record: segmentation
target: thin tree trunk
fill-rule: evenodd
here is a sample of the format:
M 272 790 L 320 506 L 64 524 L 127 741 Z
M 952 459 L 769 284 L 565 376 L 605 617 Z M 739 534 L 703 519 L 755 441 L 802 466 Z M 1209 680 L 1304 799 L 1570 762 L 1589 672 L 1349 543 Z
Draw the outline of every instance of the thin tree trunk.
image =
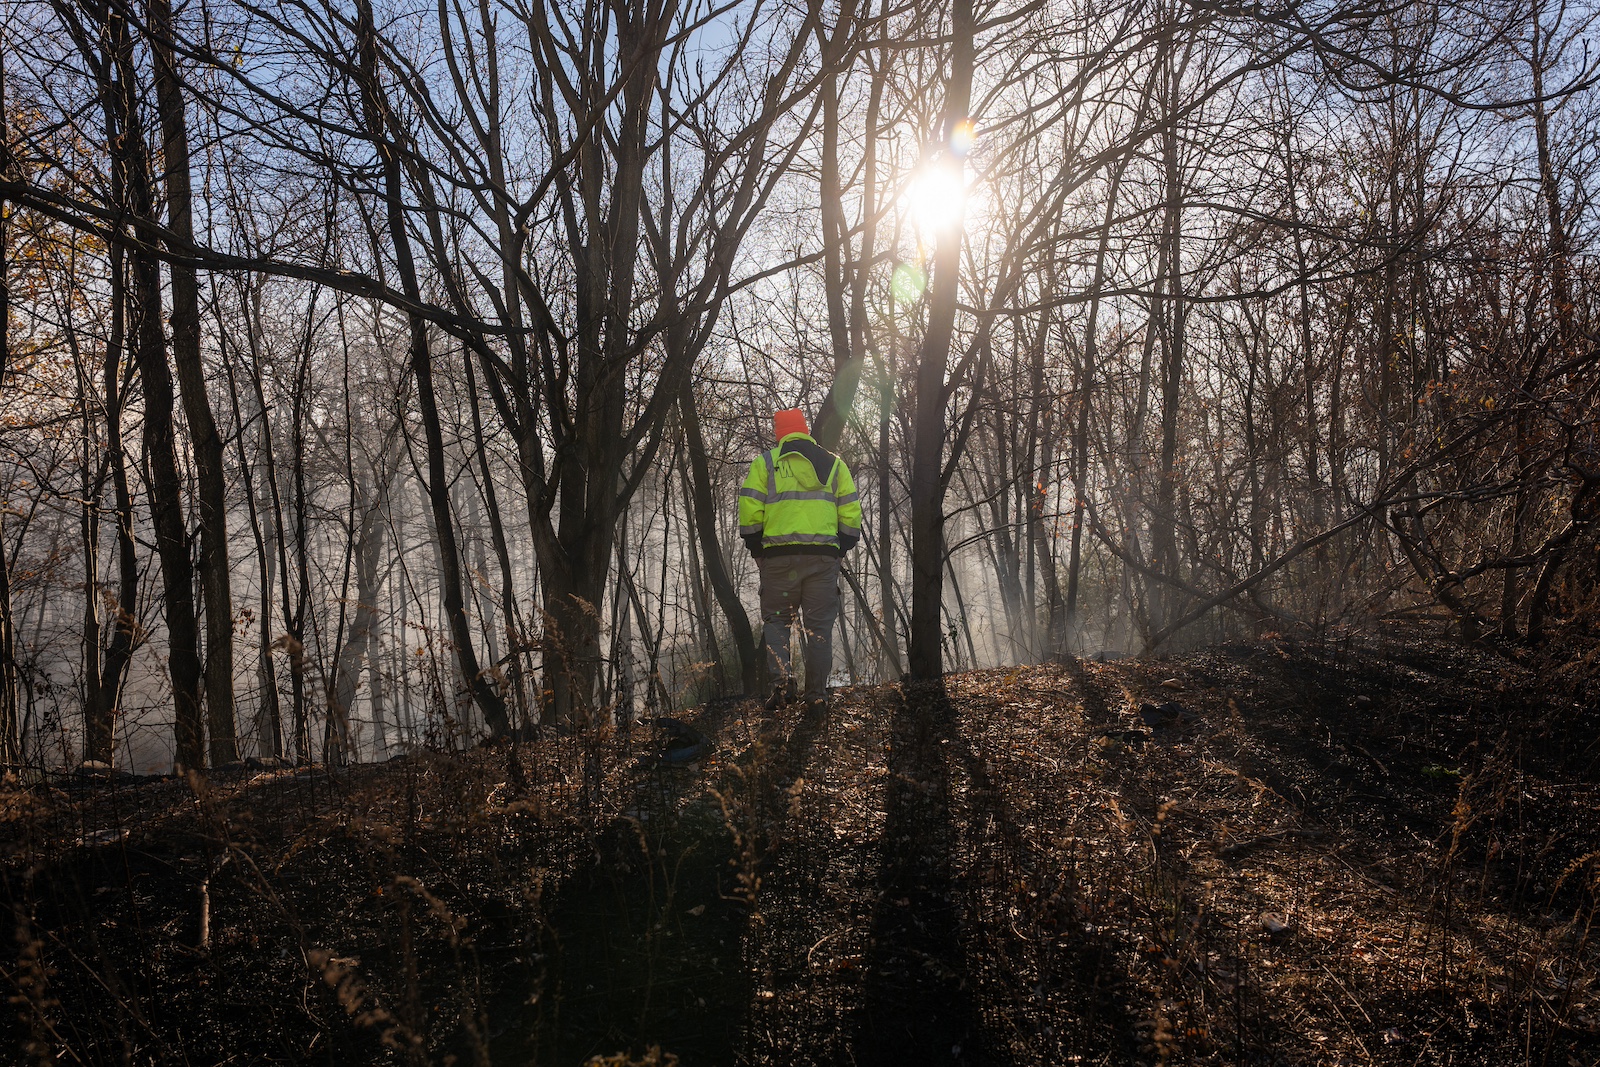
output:
M 919 356 L 911 498 L 912 561 L 912 612 L 909 655 L 910 674 L 917 679 L 938 679 L 943 673 L 941 632 L 944 555 L 943 471 L 945 424 L 945 369 L 952 339 L 959 292 L 960 251 L 964 236 L 960 220 L 938 236 L 931 277 L 929 321 Z M 974 20 L 971 0 L 956 0 L 951 17 L 951 68 L 944 109 L 944 153 L 946 166 L 961 167 L 951 143 L 957 124 L 967 119 L 974 64 Z
M 383 656 L 379 641 L 374 639 L 367 657 L 371 715 L 374 738 L 373 758 L 379 762 L 388 758 L 390 743 L 387 717 L 389 713 L 382 666 Z
M 0 514 L 0 763 L 17 764 L 22 758 L 22 709 L 19 697 L 19 675 L 10 572 L 13 559 L 5 549 L 4 516 Z M 9 248 L 11 217 L 9 206 L 0 198 L 0 395 L 9 388 L 12 354 L 9 331 L 11 303 Z M 9 142 L 10 137 L 6 71 L 7 43 L 0 37 L 0 115 L 5 117 L 5 135 L 0 141 L 0 178 L 13 179 L 17 177 L 14 157 Z
M 3 516 L 0 516 L 0 763 L 15 764 L 20 760 L 20 730 L 15 657 L 15 644 L 9 570 L 10 560 L 4 557 Z M 8 258 L 10 214 L 4 201 L 0 199 L 0 391 L 5 390 L 11 357 L 9 338 L 10 291 Z M 0 39 L 0 116 L 7 116 L 5 64 L 8 46 Z M 0 178 L 13 178 L 12 154 L 6 140 L 0 140 Z
M 822 233 L 824 299 L 834 360 L 834 380 L 815 420 L 815 438 L 827 448 L 835 448 L 847 421 L 860 373 L 860 364 L 852 350 L 849 319 L 846 313 L 849 244 L 843 206 L 839 159 L 839 109 L 840 75 L 836 72 L 825 79 L 821 88 L 823 116 L 821 128 L 820 218 Z M 846 32 L 842 26 L 834 34 Z
M 355 467 L 353 433 L 345 433 L 343 445 L 344 473 L 348 491 L 342 571 L 338 587 L 338 612 L 333 634 L 333 665 L 321 672 L 326 709 L 323 743 L 324 763 L 330 766 L 344 766 L 350 763 L 352 738 L 350 725 L 352 708 L 366 636 L 362 614 L 363 602 L 358 595 L 353 614 L 350 610 L 350 581 L 352 570 L 359 569 L 363 545 L 372 532 L 373 512 L 364 486 L 370 476 L 370 469 L 358 477 Z M 337 306 L 342 347 L 341 388 L 345 425 L 354 430 L 354 411 L 351 401 L 349 348 L 341 301 Z M 375 611 L 369 602 L 365 602 L 368 611 Z M 371 564 L 376 569 L 375 555 Z
M 1126 159 L 1117 165 L 1108 188 L 1106 206 L 1098 239 L 1087 314 L 1077 410 L 1072 440 L 1074 499 L 1065 606 L 1065 625 L 1078 635 L 1082 632 L 1078 619 L 1078 597 L 1082 560 L 1082 536 L 1087 503 L 1089 426 L 1098 356 L 1099 317 L 1105 273 L 1105 264 L 1122 178 L 1126 165 Z M 1052 618 L 1051 646 L 1054 651 L 1060 638 Z M 1044 345 L 1041 341 L 1038 359 L 1042 360 Z M 1141 120 L 1145 109 L 1142 103 L 1140 114 Z
M 1296 128 L 1291 118 L 1294 102 L 1287 90 L 1288 82 L 1285 78 L 1283 133 L 1281 154 L 1295 261 L 1299 319 L 1299 335 L 1303 381 L 1304 432 L 1300 442 L 1306 472 L 1310 527 L 1317 532 L 1327 525 L 1324 496 L 1328 491 L 1323 483 L 1319 453 L 1321 420 L 1317 404 L 1318 373 L 1315 359 L 1310 269 L 1302 220 L 1298 151 L 1294 143 Z M 1321 547 L 1313 556 L 1312 567 L 1316 579 L 1311 590 L 1314 625 L 1320 629 L 1326 622 L 1332 577 L 1329 552 Z M 1333 367 L 1333 387 L 1337 389 L 1338 368 Z
M 894 544 L 893 522 L 894 518 L 891 461 L 891 425 L 895 396 L 894 384 L 887 364 L 880 364 L 881 374 L 877 480 L 878 520 L 876 525 L 881 622 L 884 638 L 882 646 L 888 667 L 896 677 L 905 673 L 900 652 L 900 628 L 897 624 L 893 574 Z
M 953 651 L 959 661 L 959 647 L 958 638 L 964 638 L 967 649 L 969 669 L 976 669 L 980 663 L 972 634 L 971 618 L 952 561 L 947 558 L 945 562 L 945 571 L 955 603 L 956 610 L 954 614 L 946 612 L 944 616 Z
M 97 465 L 93 452 L 97 436 L 89 387 L 89 374 L 76 332 L 76 324 L 68 321 L 67 338 L 74 362 L 81 437 L 80 443 L 81 497 L 79 504 L 83 559 L 83 625 L 80 644 L 83 675 L 83 707 L 85 716 L 82 758 L 110 763 L 110 731 L 96 719 L 102 701 L 101 648 L 103 632 L 100 569 L 101 504 L 108 468 L 103 462 Z
M 465 546 L 464 554 L 470 557 L 471 569 L 464 582 L 471 593 L 471 603 L 479 624 L 478 631 L 482 637 L 487 658 L 485 668 L 504 696 L 507 686 L 499 667 L 499 629 L 494 601 L 487 591 L 488 563 L 483 534 L 483 513 L 479 497 L 469 478 L 456 483 L 459 492 L 465 499 L 465 507 L 456 506 L 456 512 L 465 511 L 461 534 Z
M 998 392 L 990 394 L 989 402 L 995 406 L 996 418 L 985 428 L 993 436 L 992 447 L 978 451 L 980 456 L 995 455 L 992 469 L 980 459 L 980 473 L 986 477 L 980 492 L 989 498 L 991 536 L 985 537 L 1009 633 L 1014 641 L 1025 640 L 1023 619 L 1022 560 L 1023 529 L 1010 523 L 1011 490 L 1021 476 L 1016 454 L 1001 423 L 1011 420 L 999 411 Z
M 426 486 L 440 558 L 441 600 L 461 673 L 493 735 L 504 735 L 509 726 L 505 701 L 478 664 L 463 598 L 459 551 L 454 531 L 441 425 L 432 377 L 432 359 L 425 320 L 413 311 L 408 314 L 410 339 L 410 368 L 416 383 L 419 416 L 424 429 L 426 452 Z M 377 43 L 370 0 L 357 0 L 357 33 L 364 119 L 380 160 L 385 192 L 387 224 L 404 293 L 415 307 L 423 303 L 405 219 L 400 162 L 391 132 L 391 122 L 378 80 Z
M 114 245 L 109 251 L 111 274 L 111 326 L 103 366 L 103 401 L 107 457 L 115 503 L 118 581 L 116 598 L 107 605 L 114 622 L 111 638 L 103 651 L 99 672 L 98 698 L 86 726 L 86 753 L 88 758 L 111 762 L 114 752 L 114 728 L 119 698 L 137 642 L 138 625 L 136 615 L 139 574 L 137 550 L 133 532 L 133 510 L 122 427 L 122 357 L 126 344 L 127 294 L 122 249 Z
M 306 644 L 307 618 L 310 596 L 306 432 L 312 321 L 309 317 L 302 342 L 292 403 L 291 428 L 295 562 L 295 586 L 291 600 L 287 557 L 283 560 L 282 578 L 286 632 L 282 640 L 289 659 L 291 682 L 291 705 L 297 762 L 310 763 L 314 758 L 305 675 L 308 661 Z M 280 518 L 279 534 L 287 552 L 287 535 Z
M 1161 141 L 1161 158 L 1165 195 L 1163 236 L 1168 275 L 1161 369 L 1161 443 L 1158 468 L 1156 521 L 1152 531 L 1152 557 L 1161 574 L 1175 578 L 1180 577 L 1176 536 L 1178 523 L 1176 471 L 1179 409 L 1185 354 L 1185 327 L 1187 312 L 1182 276 L 1181 244 L 1184 201 L 1176 114 L 1182 82 L 1176 65 L 1169 69 L 1165 102 L 1167 110 Z M 1165 629 L 1178 614 L 1177 591 L 1159 583 L 1153 594 L 1152 627 L 1157 630 Z M 1174 62 L 1169 48 L 1168 63 Z
M 693 600 L 693 612 L 707 659 L 715 668 L 716 690 L 719 695 L 726 695 L 729 677 L 717 636 L 708 588 L 710 584 L 706 573 L 712 565 L 708 555 L 702 568 L 703 541 L 686 530 L 683 537 Z M 685 507 L 693 513 L 694 497 L 687 469 L 689 465 L 687 459 L 674 463 L 679 477 L 679 490 Z M 745 692 L 756 692 L 751 688 Z M 715 543 L 710 548 L 715 551 Z
M 200 570 L 205 613 L 206 651 L 204 678 L 210 761 L 216 765 L 238 759 L 233 690 L 233 624 L 227 538 L 223 446 L 210 406 L 200 348 L 199 300 L 195 268 L 175 263 L 170 267 L 172 348 L 179 389 L 193 447 L 198 494 L 197 507 L 201 536 Z M 169 227 L 182 247 L 194 243 L 190 155 L 185 106 L 172 46 L 174 28 L 170 0 L 149 0 L 150 35 L 155 62 L 157 103 L 163 135 L 164 175 Z
M 479 398 L 470 358 L 467 359 L 467 384 L 477 452 L 484 483 L 496 553 L 502 569 L 501 587 L 508 648 L 508 683 L 514 694 L 518 730 L 526 730 L 531 722 L 523 658 L 528 645 L 525 622 L 517 606 L 511 556 L 485 446 Z M 517 400 L 517 417 L 530 434 L 538 432 L 528 396 L 528 343 L 524 325 L 522 265 L 528 230 L 514 225 L 506 197 L 494 196 L 490 208 L 501 243 L 501 284 Z M 501 92 L 495 22 L 486 0 L 480 0 L 479 12 L 484 44 L 480 53 L 488 94 L 483 133 L 484 153 L 495 189 L 507 189 L 503 148 Z M 458 92 L 466 99 L 465 84 L 458 84 Z M 493 378 L 494 369 L 485 369 L 486 377 Z
M 728 622 L 739 662 L 739 673 L 744 693 L 751 694 L 758 692 L 759 654 L 751 623 L 725 564 L 716 522 L 716 511 L 705 443 L 690 382 L 685 381 L 679 399 L 680 418 L 685 434 L 690 473 L 693 513 L 706 573 L 719 606 Z
M 21 761 L 21 744 L 20 703 L 18 699 L 15 633 L 13 621 L 10 575 L 11 557 L 6 551 L 5 516 L 0 513 L 0 761 L 7 765 L 15 765 Z
M 660 627 L 652 629 L 632 571 L 625 565 L 627 531 L 625 522 L 619 529 L 616 566 L 619 581 L 623 586 L 640 632 L 641 643 L 649 649 L 646 706 L 647 710 L 666 711 L 671 709 L 671 699 L 659 670 L 659 658 L 661 642 Z
M 465 379 L 474 436 L 474 449 L 483 483 L 491 535 L 501 579 L 500 586 L 505 633 L 508 644 L 506 685 L 512 692 L 519 730 L 527 726 L 529 717 L 522 671 L 522 620 L 517 609 L 511 556 L 498 501 L 498 493 L 489 461 L 473 362 L 469 355 L 464 357 Z M 491 668 L 496 670 L 501 661 L 490 640 Z
M 1045 512 L 1049 503 L 1048 490 L 1053 481 L 1056 443 L 1056 419 L 1044 405 L 1045 375 L 1045 352 L 1048 345 L 1050 322 L 1048 315 L 1041 323 L 1030 360 L 1030 383 L 1035 402 L 1029 429 L 1029 462 L 1032 483 L 1027 491 L 1025 521 L 1029 555 L 1029 612 L 1037 620 L 1037 585 L 1042 580 L 1046 605 L 1046 618 L 1042 648 L 1036 634 L 1032 652 L 1054 654 L 1063 650 L 1072 615 L 1062 591 L 1053 537 L 1045 522 Z
M 262 510 L 266 510 L 268 523 L 273 524 L 275 512 L 270 498 L 263 503 L 258 500 L 254 461 L 246 452 L 245 428 L 247 424 L 234 371 L 235 360 L 223 358 L 234 421 L 239 428 L 236 443 L 250 527 L 255 546 L 260 586 L 260 617 L 258 621 L 258 668 L 260 689 L 254 723 L 257 754 L 281 758 L 283 754 L 281 718 L 272 650 L 272 611 L 277 542 L 276 526 L 271 524 L 264 533 L 262 526 Z M 259 388 L 258 316 L 252 314 L 251 303 L 259 299 L 259 287 L 253 291 L 241 293 L 241 313 L 245 318 L 245 331 L 250 348 L 250 367 Z M 265 410 L 259 406 L 253 414 L 260 423 L 261 451 L 269 479 L 275 477 L 271 460 L 272 447 L 270 429 Z
M 176 763 L 179 769 L 199 771 L 205 767 L 205 725 L 202 706 L 202 672 L 193 588 L 194 571 L 183 518 L 181 480 L 176 461 L 173 419 L 174 393 L 162 322 L 162 300 L 159 264 L 151 254 L 138 249 L 131 253 L 136 337 L 134 349 L 143 387 L 144 406 L 143 437 L 152 520 L 163 577 L 164 609 L 169 649 L 168 664 L 175 709 Z M 154 220 L 154 192 L 143 127 L 139 119 L 133 44 L 125 18 L 113 12 L 108 27 L 117 75 L 115 86 L 103 87 L 113 94 L 118 123 L 110 144 L 114 165 L 122 169 L 128 209 L 137 217 Z

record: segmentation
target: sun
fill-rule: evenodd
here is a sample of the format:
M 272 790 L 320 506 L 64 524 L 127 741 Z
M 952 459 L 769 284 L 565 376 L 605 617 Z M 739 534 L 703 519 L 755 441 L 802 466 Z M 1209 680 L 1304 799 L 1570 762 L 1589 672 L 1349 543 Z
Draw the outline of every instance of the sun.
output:
M 967 197 L 967 191 L 959 163 L 940 160 L 923 165 L 910 179 L 902 196 L 902 201 L 916 229 L 925 236 L 933 236 L 959 229 L 964 221 Z

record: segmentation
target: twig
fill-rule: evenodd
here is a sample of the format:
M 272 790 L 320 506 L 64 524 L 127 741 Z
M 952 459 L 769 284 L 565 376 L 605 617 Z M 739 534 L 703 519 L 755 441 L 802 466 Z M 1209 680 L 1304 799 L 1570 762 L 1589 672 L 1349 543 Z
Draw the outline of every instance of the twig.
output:
M 1384 777 L 1390 777 L 1391 775 L 1385 764 L 1364 747 L 1358 743 L 1352 741 L 1348 743 L 1354 750 L 1367 757 L 1378 769 L 1382 773 Z
M 200 885 L 199 950 L 204 953 L 209 953 L 211 945 L 211 911 L 210 882 L 232 858 L 232 852 L 228 851 L 214 864 L 210 872 Z
M 170 1051 L 163 1038 L 147 1020 L 136 1004 L 120 994 L 109 984 L 101 973 L 91 966 L 69 945 L 55 931 L 46 931 L 52 942 L 63 951 L 93 979 L 131 1019 L 138 1023 L 166 1051 Z M 77 1059 L 76 1053 L 71 1053 L 70 1047 L 63 1041 L 61 1046 Z
M 1262 845 L 1293 839 L 1316 839 L 1323 836 L 1323 832 L 1318 830 L 1292 828 L 1272 832 L 1225 846 L 1217 851 L 1218 857 L 1227 857 L 1239 854 Z
M 844 932 L 843 930 L 836 930 L 824 936 L 811 946 L 807 953 L 807 965 L 809 966 L 813 963 L 812 956 L 819 947 L 832 938 Z
M 1324 972 L 1345 994 L 1370 1025 L 1376 1025 L 1360 1003 L 1340 979 L 1320 960 L 1315 960 L 1317 964 Z M 1369 1062 L 1373 1060 L 1372 1054 L 1333 998 L 1327 997 L 1327 1002 L 1336 1011 Z

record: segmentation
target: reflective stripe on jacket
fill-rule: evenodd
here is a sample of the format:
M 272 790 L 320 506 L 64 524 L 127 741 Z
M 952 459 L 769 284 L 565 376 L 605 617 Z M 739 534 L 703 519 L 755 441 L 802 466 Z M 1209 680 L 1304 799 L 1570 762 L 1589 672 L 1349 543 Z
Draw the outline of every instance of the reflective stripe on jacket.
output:
M 753 555 L 776 555 L 798 553 L 841 555 L 860 539 L 861 511 L 859 496 L 846 462 L 824 449 L 806 433 L 785 435 L 778 447 L 755 457 L 739 493 L 740 533 Z

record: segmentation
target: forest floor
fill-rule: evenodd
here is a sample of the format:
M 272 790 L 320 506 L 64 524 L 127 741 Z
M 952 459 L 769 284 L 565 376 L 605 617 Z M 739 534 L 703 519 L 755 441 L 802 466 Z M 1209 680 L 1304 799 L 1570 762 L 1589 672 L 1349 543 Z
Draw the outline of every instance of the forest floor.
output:
M 0 791 L 0 879 L 16 938 L 0 963 L 9 998 L 0 1060 L 43 1063 L 303 1063 L 684 1064 L 1555 1064 L 1599 1064 L 1600 738 L 1592 654 L 1532 657 L 1410 636 L 1309 645 L 1278 639 L 1160 659 L 1018 667 L 951 676 L 942 684 L 841 690 L 826 713 L 764 715 L 754 702 L 717 702 L 682 716 L 711 739 L 705 758 L 685 764 L 659 758 L 660 731 L 649 727 L 449 755 L 421 751 L 379 766 L 216 772 L 209 780 L 61 778 Z

